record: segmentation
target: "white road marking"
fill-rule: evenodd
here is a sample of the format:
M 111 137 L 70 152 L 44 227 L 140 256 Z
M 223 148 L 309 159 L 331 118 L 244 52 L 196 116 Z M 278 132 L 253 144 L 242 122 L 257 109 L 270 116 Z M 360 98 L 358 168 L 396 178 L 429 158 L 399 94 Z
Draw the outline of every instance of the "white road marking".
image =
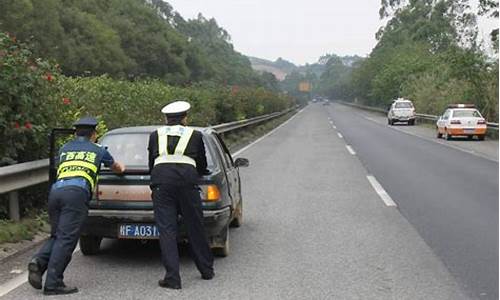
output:
M 339 138 L 343 138 L 342 134 L 339 132 L 337 134 Z
M 462 152 L 467 153 L 498 163 L 500 161 L 499 160 L 489 157 L 488 156 L 476 151 L 462 148 L 454 145 L 443 140 L 431 138 L 428 138 L 412 132 L 407 131 L 403 129 L 393 126 L 386 126 L 391 129 L 411 136 L 427 141 L 439 144 Z M 369 117 L 364 116 L 365 119 L 375 123 L 379 125 L 385 125 L 385 124 Z
M 22 285 L 28 281 L 28 276 L 29 272 L 28 271 L 24 271 L 23 273 L 17 276 L 1 285 L 0 286 L 0 297 L 1 297 L 9 293 L 13 290 L 17 288 Z M 77 246 L 73 252 L 73 254 L 79 252 L 80 248 L 78 244 Z
M 334 129 L 338 128 L 336 126 L 332 124 L 332 128 Z
M 234 157 L 238 156 L 240 154 L 256 144 L 265 138 L 269 136 L 279 129 L 280 128 L 288 123 L 303 111 L 306 107 L 300 110 L 300 111 L 283 123 L 271 131 L 266 134 L 255 141 L 246 146 L 239 150 L 234 153 L 230 154 Z
M 333 125 L 333 121 L 328 122 L 332 125 Z
M 374 189 L 386 205 L 387 206 L 392 206 L 396 207 L 397 206 L 390 196 L 381 185 L 374 176 L 370 175 L 367 175 L 367 178 L 370 183 Z
M 27 282 L 28 272 L 29 271 L 25 271 L 25 272 L 8 281 L 0 286 L 0 297 L 1 297 L 7 294 L 11 291 L 15 289 L 20 286 L 26 282 Z
M 12 274 L 19 274 L 23 273 L 23 270 L 17 269 L 13 269 L 9 272 Z
M 28 271 L 26 271 L 21 274 L 1 285 L 0 286 L 0 297 L 1 297 L 7 294 L 18 287 L 27 282 L 28 275 Z M 232 154 L 232 156 L 236 156 L 240 154 L 273 133 L 280 128 L 285 125 L 293 119 L 302 112 L 306 108 L 304 108 L 297 113 L 286 121 L 268 133 L 247 146 Z M 77 246 L 73 253 L 80 251 L 79 245 Z
M 348 151 L 351 155 L 356 155 L 356 153 L 350 145 L 346 145 L 346 147 Z

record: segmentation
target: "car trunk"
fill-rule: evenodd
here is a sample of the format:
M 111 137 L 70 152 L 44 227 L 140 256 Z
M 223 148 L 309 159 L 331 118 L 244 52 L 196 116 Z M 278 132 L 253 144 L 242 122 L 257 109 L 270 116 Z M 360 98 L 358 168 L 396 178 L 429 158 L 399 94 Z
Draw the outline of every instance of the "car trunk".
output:
M 411 108 L 398 108 L 393 110 L 395 116 L 400 117 L 408 117 L 412 116 L 413 109 Z
M 149 184 L 150 184 L 150 176 L 148 170 L 140 169 L 128 169 L 124 174 L 120 175 L 114 174 L 108 170 L 104 170 L 99 177 L 99 179 L 94 198 L 90 204 L 90 208 L 109 209 L 152 209 L 151 192 Z

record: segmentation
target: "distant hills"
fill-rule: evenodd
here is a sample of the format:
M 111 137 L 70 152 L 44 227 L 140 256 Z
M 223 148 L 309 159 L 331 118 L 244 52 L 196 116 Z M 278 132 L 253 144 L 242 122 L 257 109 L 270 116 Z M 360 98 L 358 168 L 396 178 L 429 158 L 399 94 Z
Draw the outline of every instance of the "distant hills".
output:
M 318 62 L 311 64 L 307 64 L 302 66 L 298 66 L 280 57 L 275 61 L 255 57 L 247 56 L 250 61 L 253 69 L 259 72 L 268 72 L 274 74 L 279 81 L 283 81 L 287 75 L 294 71 L 298 72 L 302 74 L 310 73 L 314 73 L 318 78 L 323 73 L 328 62 L 332 55 L 328 54 L 319 58 Z M 340 57 L 343 64 L 347 66 L 352 66 L 352 64 L 363 59 L 359 56 L 355 55 L 353 56 L 348 56 Z
M 285 80 L 286 75 L 297 69 L 297 66 L 292 63 L 281 58 L 279 58 L 274 62 L 269 60 L 253 57 L 248 56 L 250 61 L 253 69 L 259 72 L 268 72 L 274 74 L 279 81 Z

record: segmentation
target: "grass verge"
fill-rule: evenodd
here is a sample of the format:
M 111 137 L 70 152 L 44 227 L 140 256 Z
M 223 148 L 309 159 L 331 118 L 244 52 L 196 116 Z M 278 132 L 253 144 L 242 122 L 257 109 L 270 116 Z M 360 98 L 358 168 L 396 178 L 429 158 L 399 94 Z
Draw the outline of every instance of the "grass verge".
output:
M 250 143 L 269 132 L 287 120 L 297 112 L 292 112 L 278 118 L 268 121 L 263 124 L 259 124 L 254 126 L 250 126 L 250 128 L 244 128 L 231 133 L 224 134 L 223 138 L 230 151 L 234 152 Z
M 0 220 L 0 245 L 4 243 L 14 243 L 19 242 L 23 240 L 32 240 L 35 235 L 41 231 L 46 232 L 50 232 L 50 227 L 48 223 L 48 217 L 46 212 L 21 219 L 21 221 L 17 222 L 9 220 Z

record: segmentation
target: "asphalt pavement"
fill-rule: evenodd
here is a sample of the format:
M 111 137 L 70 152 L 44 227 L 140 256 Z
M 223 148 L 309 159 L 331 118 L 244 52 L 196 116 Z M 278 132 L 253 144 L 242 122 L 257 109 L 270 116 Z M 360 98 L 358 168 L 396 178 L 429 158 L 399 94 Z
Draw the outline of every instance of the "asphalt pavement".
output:
M 250 159 L 250 167 L 241 170 L 244 205 L 244 221 L 242 227 L 230 231 L 231 255 L 215 260 L 216 277 L 210 281 L 203 281 L 186 253 L 182 254 L 181 273 L 184 288 L 179 292 L 158 287 L 157 282 L 164 274 L 157 241 L 144 244 L 134 241 L 105 241 L 102 253 L 96 256 L 84 256 L 77 251 L 65 274 L 66 284 L 79 286 L 80 293 L 50 299 L 156 299 L 172 297 L 178 299 L 469 299 L 463 286 L 448 270 L 441 259 L 395 206 L 387 206 L 366 177 L 371 172 L 346 145 L 348 130 L 345 138 L 341 138 L 328 119 L 330 113 L 339 128 L 354 128 L 357 124 L 336 115 L 334 105 L 327 110 L 319 105 L 310 105 L 293 119 L 238 155 Z M 25 283 L 5 295 L 2 299 L 38 299 L 42 294 Z M 460 219 L 444 220 L 450 227 L 459 226 Z M 432 205 L 426 209 L 433 211 L 436 206 Z M 419 162 L 409 164 L 409 170 Z M 0 288 L 0 292 L 7 287 L 4 283 Z M 391 195 L 400 205 L 399 198 Z M 418 202 L 420 198 L 416 193 L 414 197 Z M 359 151 L 354 143 L 352 150 Z M 366 152 L 375 146 L 370 144 Z M 402 181 L 401 186 L 409 185 Z M 422 179 L 415 177 L 417 183 Z M 479 209 L 477 204 L 471 208 Z
M 400 211 L 417 230 L 431 248 L 441 259 L 470 297 L 482 299 L 498 299 L 498 220 L 499 183 L 498 170 L 498 141 L 489 140 L 483 141 L 456 138 L 452 142 L 435 138 L 435 131 L 432 127 L 418 126 L 389 126 L 384 116 L 337 104 L 329 107 L 328 112 L 335 125 L 343 134 L 346 141 L 356 152 L 368 172 L 374 174 L 383 187 L 397 204 Z

